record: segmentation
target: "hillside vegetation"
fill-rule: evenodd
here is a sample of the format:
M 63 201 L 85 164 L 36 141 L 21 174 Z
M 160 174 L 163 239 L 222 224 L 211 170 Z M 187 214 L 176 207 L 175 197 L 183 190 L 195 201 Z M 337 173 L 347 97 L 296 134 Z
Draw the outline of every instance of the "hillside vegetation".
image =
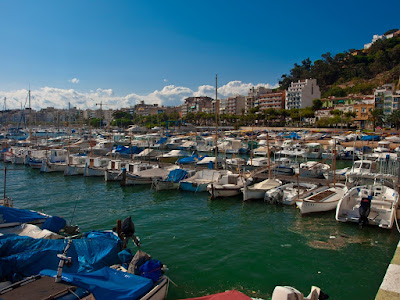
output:
M 289 73 L 281 76 L 280 84 L 282 89 L 287 89 L 291 82 L 307 78 L 316 78 L 321 89 L 322 97 L 333 96 L 341 97 L 350 94 L 371 94 L 376 87 L 385 83 L 398 82 L 400 71 L 400 36 L 389 39 L 377 40 L 368 50 L 359 50 L 351 49 L 333 56 L 329 52 L 321 55 L 321 59 L 312 62 L 309 58 L 303 60 L 300 65 L 296 63 Z M 396 28 L 385 33 L 396 31 Z

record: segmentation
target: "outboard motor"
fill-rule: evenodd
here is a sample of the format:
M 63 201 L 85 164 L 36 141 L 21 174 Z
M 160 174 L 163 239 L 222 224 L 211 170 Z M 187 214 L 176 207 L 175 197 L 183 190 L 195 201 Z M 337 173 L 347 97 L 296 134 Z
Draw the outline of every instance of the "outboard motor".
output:
M 360 228 L 363 228 L 364 226 L 368 225 L 368 217 L 370 213 L 370 210 L 372 197 L 369 196 L 365 197 L 363 195 L 363 197 L 360 204 L 359 211 L 359 224 Z
M 122 222 L 121 231 L 124 236 L 125 240 L 123 241 L 127 244 L 129 240 L 129 238 L 132 238 L 134 243 L 139 247 L 140 245 L 140 243 L 138 239 L 135 235 L 135 226 L 133 222 L 131 217 L 129 216 Z

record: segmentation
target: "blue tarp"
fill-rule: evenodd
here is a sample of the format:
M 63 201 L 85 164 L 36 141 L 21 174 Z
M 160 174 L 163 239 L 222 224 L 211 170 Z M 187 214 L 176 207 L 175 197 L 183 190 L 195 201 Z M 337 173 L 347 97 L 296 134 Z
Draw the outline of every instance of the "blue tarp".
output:
M 44 225 L 43 223 L 42 229 L 47 229 L 53 232 L 58 232 L 66 226 L 66 221 L 62 218 L 55 216 L 50 216 L 44 215 L 34 211 L 23 209 L 12 208 L 8 207 L 0 206 L 0 216 L 4 221 L 4 223 L 9 223 L 14 222 L 25 223 L 32 222 L 38 220 L 45 220 Z
M 159 139 L 156 143 L 157 144 L 162 144 L 166 143 L 167 139 L 167 137 L 163 137 Z
M 23 277 L 35 275 L 44 269 L 49 269 L 56 270 L 59 262 L 58 254 L 62 253 L 67 243 L 65 239 L 56 240 L 40 239 L 34 239 L 29 237 L 7 234 L 0 237 L 0 278 L 4 277 L 11 281 L 19 280 Z M 94 271 L 104 267 L 119 263 L 118 253 L 121 248 L 121 242 L 119 238 L 111 232 L 99 232 L 93 231 L 88 233 L 81 239 L 73 240 L 68 251 L 67 256 L 72 257 L 72 267 L 64 267 L 65 272 L 76 273 L 82 273 Z
M 186 178 L 187 178 L 188 172 L 182 169 L 177 169 L 170 171 L 166 179 L 166 181 L 173 182 L 177 183 Z
M 118 145 L 117 147 L 116 145 L 115 151 L 116 153 L 127 154 L 137 154 L 143 151 L 143 149 L 139 147 L 135 146 L 133 146 L 130 148 L 126 146 L 124 146 Z
M 128 300 L 138 299 L 145 295 L 153 286 L 153 280 L 146 278 L 106 267 L 96 271 L 84 274 L 72 274 L 64 272 L 62 274 L 62 279 L 65 281 L 86 289 L 93 293 L 97 300 L 106 300 L 111 299 L 124 300 Z M 50 270 L 43 270 L 40 275 L 55 277 L 57 272 Z
M 378 141 L 380 140 L 380 136 L 376 135 L 364 135 L 366 136 L 362 136 L 360 139 L 360 140 L 365 141 Z
M 203 158 L 198 158 L 200 157 L 196 154 L 193 155 L 188 157 L 184 157 L 180 159 L 178 159 L 177 163 L 180 164 L 187 164 L 194 163 L 202 159 Z

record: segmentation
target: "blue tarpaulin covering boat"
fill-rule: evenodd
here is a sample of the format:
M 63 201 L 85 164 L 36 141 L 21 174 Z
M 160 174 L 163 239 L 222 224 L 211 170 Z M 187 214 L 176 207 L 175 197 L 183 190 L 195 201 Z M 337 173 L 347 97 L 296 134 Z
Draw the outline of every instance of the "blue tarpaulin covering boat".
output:
M 14 222 L 23 223 L 27 223 L 36 221 L 43 220 L 44 224 L 40 227 L 43 229 L 47 229 L 53 232 L 58 232 L 66 226 L 66 221 L 62 218 L 55 216 L 51 216 L 33 211 L 24 209 L 13 208 L 2 206 L 0 206 L 0 217 L 3 221 L 1 223 L 10 223 Z
M 46 269 L 56 270 L 59 262 L 58 254 L 62 253 L 68 241 L 64 239 L 55 240 L 47 239 L 36 239 L 28 237 L 9 234 L 0 236 L 0 277 L 13 281 L 19 280 L 25 277 L 38 274 L 41 270 Z M 73 273 L 82 273 L 95 271 L 107 266 L 120 263 L 118 256 L 121 246 L 121 242 L 117 235 L 111 232 L 103 232 L 93 231 L 88 233 L 81 239 L 73 240 L 68 251 L 68 255 L 72 260 L 72 267 L 64 267 L 64 272 Z
M 188 172 L 182 169 L 176 169 L 172 171 L 171 170 L 166 179 L 166 181 L 173 182 L 177 183 L 184 179 L 186 179 L 188 175 Z
M 195 154 L 188 157 L 184 157 L 180 159 L 178 159 L 177 163 L 180 164 L 188 164 L 195 163 L 201 160 L 207 156 L 200 157 L 196 154 Z
M 128 154 L 137 154 L 143 151 L 143 149 L 139 147 L 135 146 L 130 147 L 118 145 L 115 149 L 115 153 Z
M 156 143 L 157 144 L 165 144 L 167 140 L 167 137 L 163 137 L 159 139 Z
M 72 274 L 63 272 L 62 277 L 63 280 L 72 284 L 86 289 L 93 293 L 93 294 L 97 300 L 106 300 L 110 299 L 127 300 L 138 299 L 147 293 L 153 286 L 153 282 L 151 279 L 123 272 L 106 267 L 96 271 L 83 274 Z M 41 275 L 56 277 L 56 271 L 52 270 L 42 270 Z
M 380 140 L 380 136 L 378 135 L 364 135 L 366 136 L 362 136 L 360 139 L 360 140 L 365 141 L 378 141 Z

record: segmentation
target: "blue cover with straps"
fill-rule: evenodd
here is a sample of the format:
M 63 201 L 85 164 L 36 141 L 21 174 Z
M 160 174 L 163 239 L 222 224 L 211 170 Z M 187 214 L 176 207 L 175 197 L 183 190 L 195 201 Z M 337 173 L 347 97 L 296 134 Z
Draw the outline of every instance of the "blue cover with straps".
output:
M 29 237 L 10 234 L 0 236 L 0 277 L 5 277 L 11 281 L 19 280 L 23 277 L 35 275 L 44 269 L 48 269 L 57 270 L 59 259 L 56 255 L 62 253 L 68 241 L 64 239 L 57 240 L 41 239 L 34 239 Z M 120 262 L 118 254 L 121 248 L 121 241 L 113 232 L 103 232 L 93 231 L 88 233 L 81 239 L 73 240 L 66 255 L 72 259 L 72 267 L 64 267 L 64 271 L 74 273 L 91 272 Z
M 74 274 L 63 272 L 61 279 L 72 284 L 86 289 L 93 293 L 93 294 L 97 300 L 106 300 L 110 299 L 125 300 L 132 300 L 140 298 L 152 289 L 153 285 L 153 280 L 146 278 L 106 267 L 96 271 L 83 274 Z M 40 275 L 55 277 L 58 272 L 51 270 L 43 270 Z
M 66 221 L 62 218 L 55 216 L 50 216 L 38 213 L 34 211 L 23 209 L 13 208 L 2 206 L 0 206 L 0 219 L 0 223 L 9 223 L 13 222 L 26 223 L 35 221 L 40 220 L 45 220 L 44 225 L 43 223 L 42 229 L 47 229 L 53 232 L 58 232 L 66 226 Z
M 167 181 L 177 183 L 186 178 L 187 178 L 188 172 L 182 169 L 176 169 L 171 171 L 170 172 L 165 180 Z

